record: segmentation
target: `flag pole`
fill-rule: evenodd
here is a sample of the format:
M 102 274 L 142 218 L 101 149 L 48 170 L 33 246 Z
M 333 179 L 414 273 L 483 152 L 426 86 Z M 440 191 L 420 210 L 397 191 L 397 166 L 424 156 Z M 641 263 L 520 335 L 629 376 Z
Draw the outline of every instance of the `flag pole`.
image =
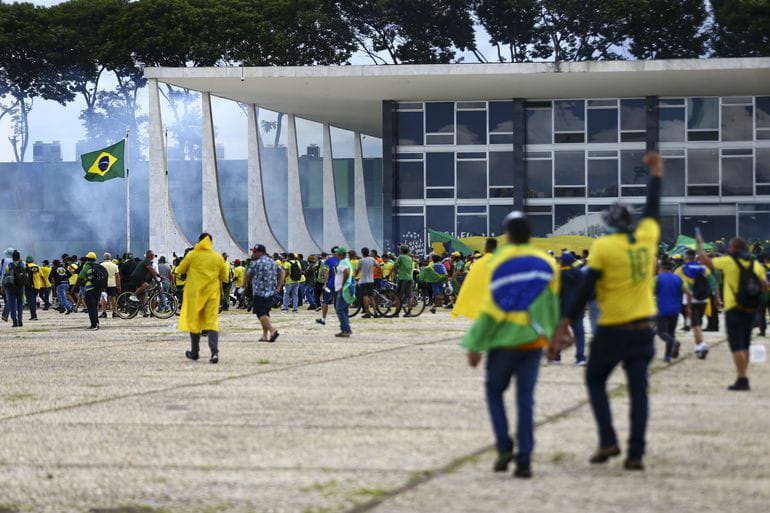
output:
M 130 210 L 130 171 L 131 155 L 129 145 L 129 131 L 127 128 L 125 136 L 125 153 L 127 157 L 126 160 L 125 178 L 126 194 L 126 235 L 127 239 L 126 244 L 126 252 L 131 253 L 131 233 Z

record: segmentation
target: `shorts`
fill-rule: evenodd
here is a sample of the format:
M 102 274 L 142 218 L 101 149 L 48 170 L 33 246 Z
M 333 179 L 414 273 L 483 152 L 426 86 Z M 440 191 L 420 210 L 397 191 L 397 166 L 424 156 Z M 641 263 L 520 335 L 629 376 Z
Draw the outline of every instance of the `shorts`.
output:
M 86 293 L 86 289 L 85 286 L 80 286 L 79 289 L 79 296 L 83 296 L 84 297 Z
M 725 317 L 727 336 L 729 345 L 731 352 L 744 351 L 748 351 L 750 346 L 750 342 L 754 319 L 754 312 L 747 312 L 735 308 L 726 312 Z
M 145 283 L 145 281 L 141 279 L 135 278 L 131 278 L 129 282 L 129 285 L 132 291 L 134 291 L 140 287 L 141 285 Z
M 706 303 L 691 303 L 691 312 L 690 325 L 693 327 L 697 327 L 701 326 L 703 317 L 705 313 Z
M 253 311 L 258 318 L 265 316 L 269 317 L 270 310 L 274 306 L 275 302 L 275 298 L 273 296 L 267 297 L 257 296 L 253 296 L 252 301 Z
M 398 285 L 398 292 L 399 296 L 403 300 L 412 298 L 413 281 L 411 280 L 399 280 Z
M 357 289 L 359 297 L 366 297 L 364 296 L 372 297 L 374 290 L 374 283 L 359 283 Z
M 323 294 L 323 304 L 328 305 L 335 305 L 336 303 L 336 292 L 334 291 L 330 291 L 328 292 L 324 291 Z
M 117 287 L 107 287 L 106 290 L 107 296 L 110 297 L 116 297 L 117 295 Z
M 442 283 L 433 283 L 432 285 L 431 283 L 434 298 L 443 296 L 443 292 L 444 284 Z

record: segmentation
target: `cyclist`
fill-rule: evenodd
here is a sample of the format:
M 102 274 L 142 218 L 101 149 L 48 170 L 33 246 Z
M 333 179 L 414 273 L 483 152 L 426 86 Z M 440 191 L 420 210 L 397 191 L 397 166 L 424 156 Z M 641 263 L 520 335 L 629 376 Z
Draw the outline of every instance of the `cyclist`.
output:
M 140 301 L 144 306 L 145 300 L 146 292 L 150 284 L 153 280 L 159 281 L 160 277 L 153 267 L 152 263 L 155 256 L 152 250 L 148 250 L 145 255 L 145 259 L 138 264 L 132 274 L 130 280 L 130 285 L 134 290 L 134 294 L 130 299 L 134 301 Z M 144 312 L 145 318 L 150 313 Z

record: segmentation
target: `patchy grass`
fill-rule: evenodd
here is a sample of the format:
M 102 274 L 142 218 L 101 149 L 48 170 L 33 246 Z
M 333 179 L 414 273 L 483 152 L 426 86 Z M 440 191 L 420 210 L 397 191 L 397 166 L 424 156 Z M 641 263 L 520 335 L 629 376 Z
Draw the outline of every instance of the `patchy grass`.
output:
M 339 492 L 340 488 L 340 484 L 335 480 L 322 483 L 315 483 L 309 486 L 301 488 L 300 490 L 305 493 L 310 492 L 317 492 L 326 495 L 333 494 Z
M 628 391 L 627 387 L 623 386 L 623 387 L 616 389 L 612 390 L 609 394 L 610 399 L 611 398 L 619 398 L 628 397 Z
M 265 359 L 261 359 L 256 362 L 259 365 L 267 365 L 271 363 L 269 360 Z
M 309 507 L 311 508 L 306 508 L 301 512 L 304 513 L 333 513 L 336 511 L 332 508 L 324 507 Z
M 50 332 L 51 330 L 47 328 L 34 328 L 26 330 L 28 332 L 35 333 Z
M 19 506 L 15 504 L 11 503 L 0 503 L 0 513 L 19 513 L 21 510 Z
M 353 491 L 357 495 L 371 497 L 380 497 L 384 496 L 387 492 L 386 490 L 374 488 L 369 488 L 363 487 Z
M 88 509 L 89 513 L 168 513 L 168 510 L 155 508 L 147 506 L 126 505 L 128 506 L 121 506 L 109 508 L 94 508 Z
M 9 402 L 18 402 L 30 400 L 36 400 L 38 397 L 34 394 L 22 392 L 15 393 L 2 395 L 3 399 Z
M 572 461 L 576 458 L 574 454 L 561 451 L 556 451 L 558 452 L 553 453 L 550 459 L 551 463 L 560 464 Z

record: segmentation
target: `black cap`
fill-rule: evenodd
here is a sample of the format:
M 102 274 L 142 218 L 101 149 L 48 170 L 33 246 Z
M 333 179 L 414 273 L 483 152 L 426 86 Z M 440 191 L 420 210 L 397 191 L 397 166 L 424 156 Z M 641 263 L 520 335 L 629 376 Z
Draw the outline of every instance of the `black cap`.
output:
M 265 253 L 267 252 L 265 246 L 261 244 L 257 244 L 252 248 L 252 252 L 254 253 L 258 252 Z

